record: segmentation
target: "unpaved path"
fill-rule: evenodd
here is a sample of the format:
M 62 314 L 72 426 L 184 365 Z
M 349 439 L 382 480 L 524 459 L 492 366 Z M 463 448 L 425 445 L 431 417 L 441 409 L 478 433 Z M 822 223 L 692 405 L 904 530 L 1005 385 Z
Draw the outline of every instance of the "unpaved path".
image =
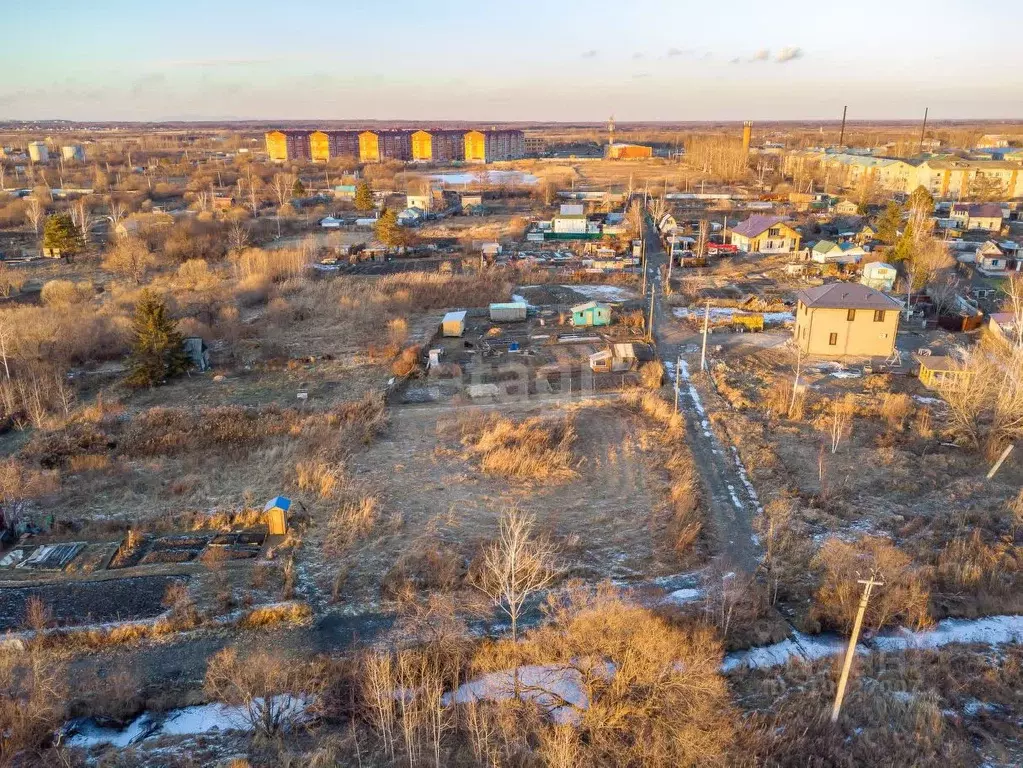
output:
M 709 426 L 709 414 L 688 372 L 699 369 L 699 356 L 680 356 L 681 346 L 673 334 L 670 338 L 665 325 L 671 321 L 671 309 L 663 299 L 662 287 L 658 277 L 660 267 L 667 264 L 667 258 L 653 226 L 648 219 L 646 229 L 647 279 L 654 292 L 654 338 L 659 355 L 672 377 L 672 384 L 678 376 L 680 410 L 684 413 L 688 438 L 703 488 L 705 500 L 722 556 L 734 570 L 752 573 L 758 566 L 762 552 L 753 531 L 752 520 L 759 510 L 759 503 L 733 448 L 723 445 Z

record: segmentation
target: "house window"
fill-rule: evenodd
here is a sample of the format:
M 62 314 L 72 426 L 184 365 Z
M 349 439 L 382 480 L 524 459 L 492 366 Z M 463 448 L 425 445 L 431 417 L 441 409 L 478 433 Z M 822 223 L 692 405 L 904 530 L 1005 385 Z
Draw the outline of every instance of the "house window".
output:
M 885 310 L 875 310 L 874 315 L 874 322 L 884 322 L 885 316 Z
M 829 346 L 837 346 L 838 337 L 838 333 L 831 333 L 829 336 Z
M 772 238 L 780 236 L 780 228 L 775 227 L 768 230 L 768 236 Z
M 847 314 L 847 320 L 851 322 L 855 320 L 856 310 L 854 309 L 848 309 Z

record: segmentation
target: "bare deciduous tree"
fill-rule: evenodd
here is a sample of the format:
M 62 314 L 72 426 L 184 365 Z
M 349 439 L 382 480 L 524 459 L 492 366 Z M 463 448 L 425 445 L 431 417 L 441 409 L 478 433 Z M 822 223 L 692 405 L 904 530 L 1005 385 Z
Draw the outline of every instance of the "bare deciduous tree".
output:
M 1002 307 L 1003 311 L 1011 313 L 1012 317 L 1013 331 L 1011 341 L 1018 347 L 1023 347 L 1023 273 L 1015 272 L 1008 277 L 1003 285 L 1002 290 L 1007 295 Z
M 26 217 L 35 234 L 38 236 L 40 232 L 40 227 L 46 212 L 46 204 L 38 197 L 34 195 L 27 198 Z
M 82 234 L 82 238 L 85 245 L 89 242 L 92 228 L 96 220 L 91 208 L 84 197 L 77 200 L 71 207 L 70 212 L 73 222 Z
M 960 366 L 965 375 L 942 387 L 941 393 L 949 407 L 950 426 L 957 435 L 975 447 L 982 448 L 991 458 L 1002 450 L 1006 444 L 1023 438 L 1023 347 L 1004 344 L 983 344 L 972 349 L 960 351 Z
M 555 565 L 556 549 L 547 539 L 533 536 L 534 519 L 517 510 L 509 510 L 501 516 L 499 538 L 484 548 L 479 569 L 473 580 L 474 586 L 486 594 L 510 620 L 512 640 L 517 638 L 518 622 L 525 604 L 529 597 L 548 586 L 559 573 Z
M 855 412 L 855 399 L 851 394 L 841 399 L 835 398 L 832 402 L 828 417 L 828 424 L 831 443 L 831 453 L 835 455 L 843 438 L 847 436 L 850 432 L 852 416 Z
M 291 199 L 296 177 L 294 174 L 281 172 L 274 175 L 271 185 L 272 190 L 279 208 L 283 208 Z
M 245 248 L 249 242 L 249 235 L 248 230 L 243 221 L 236 219 L 232 221 L 228 231 L 228 237 L 229 247 L 231 251 L 239 251 Z

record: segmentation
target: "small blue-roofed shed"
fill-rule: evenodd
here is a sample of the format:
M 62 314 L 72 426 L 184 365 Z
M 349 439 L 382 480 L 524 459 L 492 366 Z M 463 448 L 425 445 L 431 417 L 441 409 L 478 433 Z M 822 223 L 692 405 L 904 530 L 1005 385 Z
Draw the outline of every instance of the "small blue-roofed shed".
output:
M 291 505 L 291 499 L 281 496 L 276 496 L 267 502 L 264 508 L 264 513 L 267 519 L 268 531 L 268 535 L 285 535 L 287 531 L 287 513 Z

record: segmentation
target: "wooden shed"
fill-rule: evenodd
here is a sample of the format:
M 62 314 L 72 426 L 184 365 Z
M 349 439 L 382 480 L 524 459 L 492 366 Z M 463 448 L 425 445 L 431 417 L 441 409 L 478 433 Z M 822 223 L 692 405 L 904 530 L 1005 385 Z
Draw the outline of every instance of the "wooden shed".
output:
M 467 312 L 463 310 L 449 312 L 444 315 L 442 322 L 442 335 L 446 337 L 461 337 L 465 330 L 465 321 Z

